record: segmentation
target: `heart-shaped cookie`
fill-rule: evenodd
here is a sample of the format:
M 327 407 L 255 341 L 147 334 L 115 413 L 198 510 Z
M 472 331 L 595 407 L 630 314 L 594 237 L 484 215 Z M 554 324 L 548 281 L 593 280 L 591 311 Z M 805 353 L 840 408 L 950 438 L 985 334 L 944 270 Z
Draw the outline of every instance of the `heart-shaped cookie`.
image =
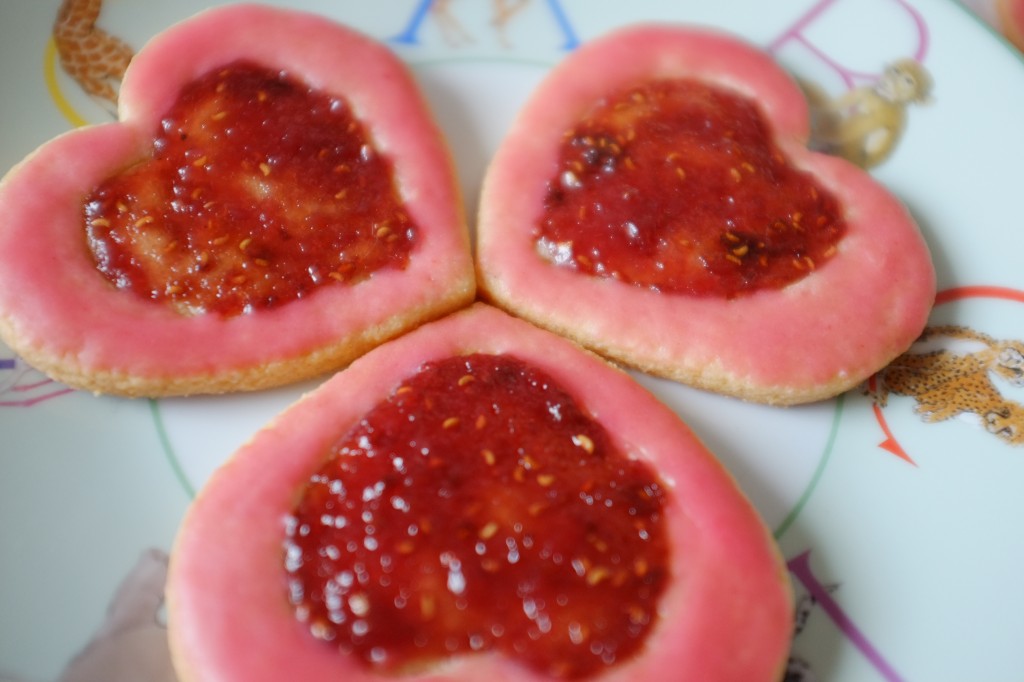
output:
M 494 303 L 628 365 L 692 385 L 759 402 L 790 405 L 829 397 L 858 384 L 908 347 L 923 328 L 934 298 L 935 277 L 928 248 L 910 214 L 884 186 L 850 163 L 807 150 L 808 110 L 800 89 L 768 55 L 734 37 L 695 27 L 642 25 L 622 29 L 584 45 L 553 70 L 531 96 L 492 161 L 484 181 L 479 212 L 477 258 L 481 289 Z
M 442 136 L 405 65 L 382 44 L 320 16 L 253 5 L 236 5 L 204 12 L 159 34 L 135 56 L 122 82 L 118 122 L 81 128 L 50 141 L 8 173 L 0 188 L 0 337 L 31 364 L 67 384 L 99 392 L 150 396 L 249 390 L 298 381 L 339 367 L 384 340 L 471 301 L 475 290 L 467 227 L 452 165 Z
M 276 418 L 209 480 L 188 513 L 172 554 L 168 596 L 170 639 L 177 670 L 185 680 L 376 680 L 388 674 L 411 680 L 671 679 L 778 680 L 787 657 L 793 624 L 789 580 L 771 535 L 729 474 L 674 414 L 625 373 L 568 341 L 481 303 L 375 348 Z M 259 641 L 260 656 L 248 655 Z

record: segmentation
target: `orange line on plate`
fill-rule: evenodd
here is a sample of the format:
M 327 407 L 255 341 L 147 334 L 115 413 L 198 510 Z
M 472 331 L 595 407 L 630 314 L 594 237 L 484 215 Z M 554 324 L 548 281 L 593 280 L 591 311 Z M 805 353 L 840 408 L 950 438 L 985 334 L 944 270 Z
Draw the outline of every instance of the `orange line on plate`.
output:
M 886 420 L 881 407 L 876 401 L 872 406 L 876 421 L 886 437 L 884 441 L 878 444 L 878 447 L 882 448 L 913 465 L 917 466 L 916 462 L 908 455 L 893 434 Z M 877 384 L 877 375 L 872 375 L 868 380 L 868 389 L 871 393 L 875 392 Z
M 982 285 L 956 287 L 938 292 L 936 296 L 935 304 L 938 305 L 967 298 L 990 298 L 1008 300 L 1024 303 L 1024 291 L 1006 287 Z

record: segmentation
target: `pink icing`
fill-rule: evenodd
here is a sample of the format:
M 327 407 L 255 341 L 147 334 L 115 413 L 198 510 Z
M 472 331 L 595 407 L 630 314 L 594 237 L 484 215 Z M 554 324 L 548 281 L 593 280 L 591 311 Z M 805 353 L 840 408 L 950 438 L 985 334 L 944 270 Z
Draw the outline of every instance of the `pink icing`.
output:
M 590 347 L 658 373 L 666 373 L 694 384 L 758 399 L 770 393 L 776 402 L 797 402 L 829 396 L 858 382 L 910 345 L 924 325 L 934 296 L 935 279 L 928 249 L 914 222 L 898 200 L 860 169 L 838 159 L 809 152 L 805 146 L 809 129 L 807 108 L 799 89 L 768 55 L 732 38 L 707 30 L 651 25 L 628 28 L 581 48 L 550 74 L 534 93 L 493 160 L 484 184 L 478 228 L 478 265 L 484 283 L 495 299 L 542 325 L 574 336 Z M 821 270 L 790 287 L 726 301 L 659 294 L 611 280 L 586 277 L 566 269 L 554 267 L 537 257 L 531 233 L 556 162 L 560 139 L 582 110 L 607 93 L 649 78 L 686 77 L 711 80 L 755 99 L 774 128 L 779 146 L 797 167 L 809 172 L 844 205 L 849 228 L 836 256 Z
M 765 527 L 729 475 L 676 416 L 628 376 L 568 342 L 480 303 L 375 349 L 278 417 L 216 473 L 192 507 L 173 552 L 168 596 L 172 648 L 184 679 L 313 679 L 379 680 L 378 676 L 310 637 L 305 626 L 296 621 L 285 598 L 285 578 L 280 568 L 282 517 L 291 509 L 296 487 L 305 481 L 337 438 L 424 362 L 467 353 L 510 353 L 551 375 L 608 429 L 621 449 L 649 462 L 670 488 L 666 511 L 674 556 L 674 578 L 661 603 L 661 617 L 643 654 L 603 676 L 602 680 L 664 679 L 668 671 L 700 671 L 700 678 L 741 682 L 778 679 L 791 636 L 791 602 L 783 565 Z M 406 678 L 412 680 L 535 680 L 539 677 L 501 658 L 485 655 L 462 658 L 440 669 Z M 274 642 L 257 656 L 244 655 L 256 640 Z M 229 596 L 227 603 L 210 595 Z
M 11 337 L 52 357 L 74 357 L 85 371 L 115 371 L 143 377 L 204 374 L 302 357 L 324 348 L 360 339 L 367 328 L 390 336 L 403 328 L 396 316 L 408 314 L 413 319 L 447 299 L 449 308 L 472 299 L 472 268 L 462 206 L 446 146 L 404 65 L 381 44 L 318 16 L 249 5 L 208 11 L 157 36 L 137 54 L 125 76 L 120 94 L 120 122 L 74 130 L 46 144 L 11 171 L 0 186 L 0 205 L 6 224 L 0 235 L 0 306 Z M 224 319 L 214 315 L 189 318 L 114 290 L 99 276 L 85 247 L 82 222 L 82 198 L 103 179 L 147 155 L 152 133 L 183 85 L 212 68 L 239 59 L 248 59 L 289 71 L 315 87 L 344 95 L 364 122 L 379 151 L 393 157 L 396 180 L 411 216 L 420 225 L 422 237 L 405 271 L 380 272 L 353 287 L 329 287 L 302 302 L 254 315 Z

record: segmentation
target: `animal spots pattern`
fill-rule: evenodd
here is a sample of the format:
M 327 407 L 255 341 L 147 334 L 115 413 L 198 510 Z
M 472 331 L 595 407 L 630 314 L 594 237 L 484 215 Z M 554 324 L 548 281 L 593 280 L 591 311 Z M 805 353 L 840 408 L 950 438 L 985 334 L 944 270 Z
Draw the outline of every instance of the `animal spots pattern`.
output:
M 912 349 L 900 356 L 876 375 L 873 396 L 877 404 L 884 407 L 890 394 L 912 396 L 917 402 L 915 410 L 927 422 L 939 422 L 967 413 L 977 415 L 986 430 L 1012 445 L 1024 445 L 1024 405 L 1005 397 L 999 388 L 1000 384 L 1012 388 L 1024 387 L 1024 341 L 1003 341 L 963 326 L 947 325 L 926 328 L 918 343 L 944 340 L 946 344 L 920 351 Z M 970 352 L 959 351 L 949 346 L 958 342 L 970 342 L 974 349 Z
M 64 0 L 59 9 L 53 28 L 53 35 L 62 68 L 79 84 L 86 93 L 112 112 L 116 110 L 117 88 L 133 55 L 133 50 L 127 43 L 98 27 L 97 23 L 102 7 L 102 0 Z

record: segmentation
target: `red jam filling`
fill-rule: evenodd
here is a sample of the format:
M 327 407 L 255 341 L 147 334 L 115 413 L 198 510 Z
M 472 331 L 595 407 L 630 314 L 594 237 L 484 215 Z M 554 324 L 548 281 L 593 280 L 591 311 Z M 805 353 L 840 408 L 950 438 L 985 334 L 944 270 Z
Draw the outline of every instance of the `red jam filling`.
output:
M 311 479 L 287 525 L 285 560 L 291 603 L 313 634 L 378 671 L 396 673 L 417 670 L 454 655 L 498 650 L 541 672 L 566 679 L 593 675 L 638 653 L 657 616 L 657 603 L 668 579 L 668 549 L 663 517 L 666 492 L 648 466 L 619 452 L 606 432 L 571 397 L 540 371 L 511 356 L 476 354 L 426 364 L 358 423 Z
M 805 173 L 790 165 L 772 141 L 771 130 L 754 102 L 719 88 L 691 80 L 656 80 L 601 101 L 563 138 L 556 176 L 551 180 L 535 236 L 539 253 L 550 261 L 594 276 L 615 278 L 628 283 L 670 293 L 731 298 L 763 289 L 779 289 L 802 278 L 832 257 L 846 228 L 838 202 Z
M 169 302 L 185 314 L 212 312 L 230 316 L 285 304 L 332 283 L 360 281 L 381 268 L 406 266 L 417 230 L 404 210 L 393 179 L 391 164 L 376 151 L 367 132 L 343 99 L 316 91 L 287 74 L 245 62 L 237 62 L 207 74 L 187 86 L 163 120 L 150 157 L 100 184 L 85 201 L 87 240 L 99 270 L 114 284 L 148 299 Z

